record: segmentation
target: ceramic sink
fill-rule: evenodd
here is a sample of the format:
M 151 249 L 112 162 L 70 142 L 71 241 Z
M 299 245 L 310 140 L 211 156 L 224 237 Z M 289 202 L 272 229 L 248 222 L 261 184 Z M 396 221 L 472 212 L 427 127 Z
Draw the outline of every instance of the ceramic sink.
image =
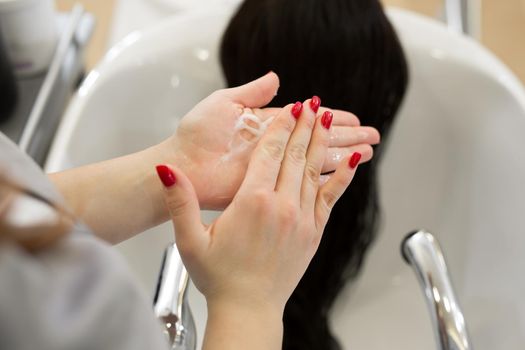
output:
M 429 229 L 440 241 L 447 259 L 458 298 L 463 308 L 474 347 L 481 350 L 497 349 L 518 350 L 525 344 L 525 280 L 522 269 L 525 264 L 525 185 L 525 93 L 519 81 L 498 59 L 475 41 L 447 30 L 445 26 L 431 19 L 398 9 L 389 9 L 388 14 L 400 36 L 409 61 L 411 78 L 408 94 L 393 129 L 380 171 L 380 197 L 383 214 L 380 233 L 368 256 L 360 278 L 345 290 L 338 300 L 331 319 L 332 325 L 344 348 L 357 350 L 404 349 L 415 350 L 435 348 L 433 334 L 423 295 L 411 270 L 401 259 L 399 245 L 405 234 L 417 228 Z M 89 73 L 69 106 L 49 155 L 46 170 L 55 171 L 102 160 L 143 149 L 166 138 L 176 129 L 178 120 L 193 106 L 208 94 L 224 85 L 217 57 L 220 36 L 231 14 L 228 9 L 214 10 L 207 9 L 174 16 L 150 29 L 131 33 L 111 49 L 99 65 Z M 125 256 L 144 287 L 152 294 L 164 247 L 174 239 L 171 224 L 164 224 L 115 247 Z M 192 288 L 190 302 L 201 341 L 206 317 L 204 299 Z M 216 213 L 204 212 L 204 220 L 212 220 Z

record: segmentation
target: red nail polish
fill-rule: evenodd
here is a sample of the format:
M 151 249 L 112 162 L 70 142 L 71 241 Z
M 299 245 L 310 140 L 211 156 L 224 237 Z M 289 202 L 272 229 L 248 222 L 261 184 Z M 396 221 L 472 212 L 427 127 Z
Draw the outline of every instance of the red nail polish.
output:
M 310 107 L 316 114 L 321 104 L 321 99 L 317 96 L 313 96 L 311 100 L 310 101 Z
M 349 165 L 351 169 L 355 169 L 359 163 L 360 160 L 362 155 L 359 152 L 355 152 L 351 157 L 349 160 Z
M 167 166 L 163 165 L 157 165 L 156 168 L 157 173 L 160 179 L 164 185 L 165 187 L 169 187 L 173 186 L 176 182 L 176 178 L 174 173 Z
M 329 111 L 325 111 L 327 112 L 324 112 L 321 118 L 321 122 L 324 127 L 328 130 L 329 130 L 332 122 L 333 117 L 333 113 Z
M 303 105 L 301 102 L 296 102 L 292 108 L 291 112 L 293 116 L 297 119 L 300 117 L 302 111 Z

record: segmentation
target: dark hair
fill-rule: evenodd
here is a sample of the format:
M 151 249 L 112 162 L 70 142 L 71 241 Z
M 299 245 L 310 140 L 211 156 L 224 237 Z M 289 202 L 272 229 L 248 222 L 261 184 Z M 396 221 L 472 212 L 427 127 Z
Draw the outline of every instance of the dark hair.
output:
M 378 0 L 246 0 L 231 20 L 223 38 L 220 58 L 228 86 L 242 85 L 272 70 L 281 78 L 280 90 L 271 105 L 280 106 L 296 101 L 302 101 L 314 95 L 320 96 L 324 105 L 353 112 L 359 117 L 363 125 L 373 126 L 381 132 L 383 145 L 407 87 L 408 69 L 400 43 Z M 377 168 L 383 146 L 378 146 L 373 161 L 361 165 L 351 185 L 333 209 L 318 250 L 302 279 L 287 304 L 284 316 L 284 338 L 283 349 L 320 350 L 341 349 L 328 326 L 328 316 L 335 299 L 346 282 L 358 274 L 366 252 L 376 233 L 379 219 Z

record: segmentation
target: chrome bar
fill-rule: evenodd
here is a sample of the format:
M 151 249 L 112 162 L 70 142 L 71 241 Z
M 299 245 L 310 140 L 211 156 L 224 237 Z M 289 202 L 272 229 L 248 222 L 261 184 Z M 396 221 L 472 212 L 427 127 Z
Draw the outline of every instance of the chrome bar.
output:
M 409 234 L 403 241 L 401 247 L 402 254 L 406 262 L 412 266 L 425 293 L 425 297 L 432 321 L 437 344 L 439 350 L 473 350 L 467 330 L 464 317 L 456 298 L 442 251 L 438 242 L 431 233 L 421 230 Z
M 474 37 L 480 37 L 480 19 L 481 13 L 480 9 L 481 5 L 481 0 L 445 0 L 444 9 L 446 21 L 447 24 L 450 29 L 456 32 Z
M 40 122 L 47 102 L 53 92 L 53 89 L 59 77 L 62 65 L 67 55 L 71 43 L 75 38 L 75 34 L 83 16 L 84 10 L 82 6 L 77 4 L 73 8 L 68 25 L 60 39 L 50 67 L 30 114 L 26 125 L 23 131 L 19 142 L 19 146 L 22 151 L 27 152 L 33 139 L 36 129 Z
M 189 276 L 183 264 L 175 244 L 171 244 L 166 248 L 158 280 L 156 294 L 154 300 L 154 313 L 164 326 L 164 331 L 173 349 L 182 350 L 194 350 L 196 347 L 196 331 L 192 315 L 187 302 L 187 291 L 189 280 Z
M 445 14 L 448 26 L 453 30 L 457 32 L 466 34 L 467 30 L 467 20 L 465 13 L 465 0 L 445 0 Z

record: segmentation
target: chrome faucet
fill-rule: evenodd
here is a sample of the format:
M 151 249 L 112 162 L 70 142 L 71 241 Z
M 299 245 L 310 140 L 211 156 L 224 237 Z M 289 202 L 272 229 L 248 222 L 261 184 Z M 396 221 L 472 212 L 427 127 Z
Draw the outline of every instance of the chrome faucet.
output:
M 168 246 L 165 251 L 157 284 L 156 294 L 154 300 L 154 310 L 155 314 L 163 326 L 164 332 L 168 340 L 172 350 L 196 350 L 196 330 L 192 314 L 187 301 L 187 289 L 189 281 L 189 276 L 183 264 L 175 244 L 173 243 Z
M 467 330 L 465 319 L 455 296 L 441 248 L 438 242 L 432 234 L 421 230 L 408 234 L 401 244 L 402 255 L 407 263 L 412 266 L 424 291 L 428 308 L 431 316 L 437 343 L 439 350 L 473 350 Z
M 444 9 L 446 22 L 449 28 L 454 31 L 460 33 L 475 37 L 479 37 L 479 29 L 481 12 L 480 9 L 480 0 L 445 0 L 444 5 Z

